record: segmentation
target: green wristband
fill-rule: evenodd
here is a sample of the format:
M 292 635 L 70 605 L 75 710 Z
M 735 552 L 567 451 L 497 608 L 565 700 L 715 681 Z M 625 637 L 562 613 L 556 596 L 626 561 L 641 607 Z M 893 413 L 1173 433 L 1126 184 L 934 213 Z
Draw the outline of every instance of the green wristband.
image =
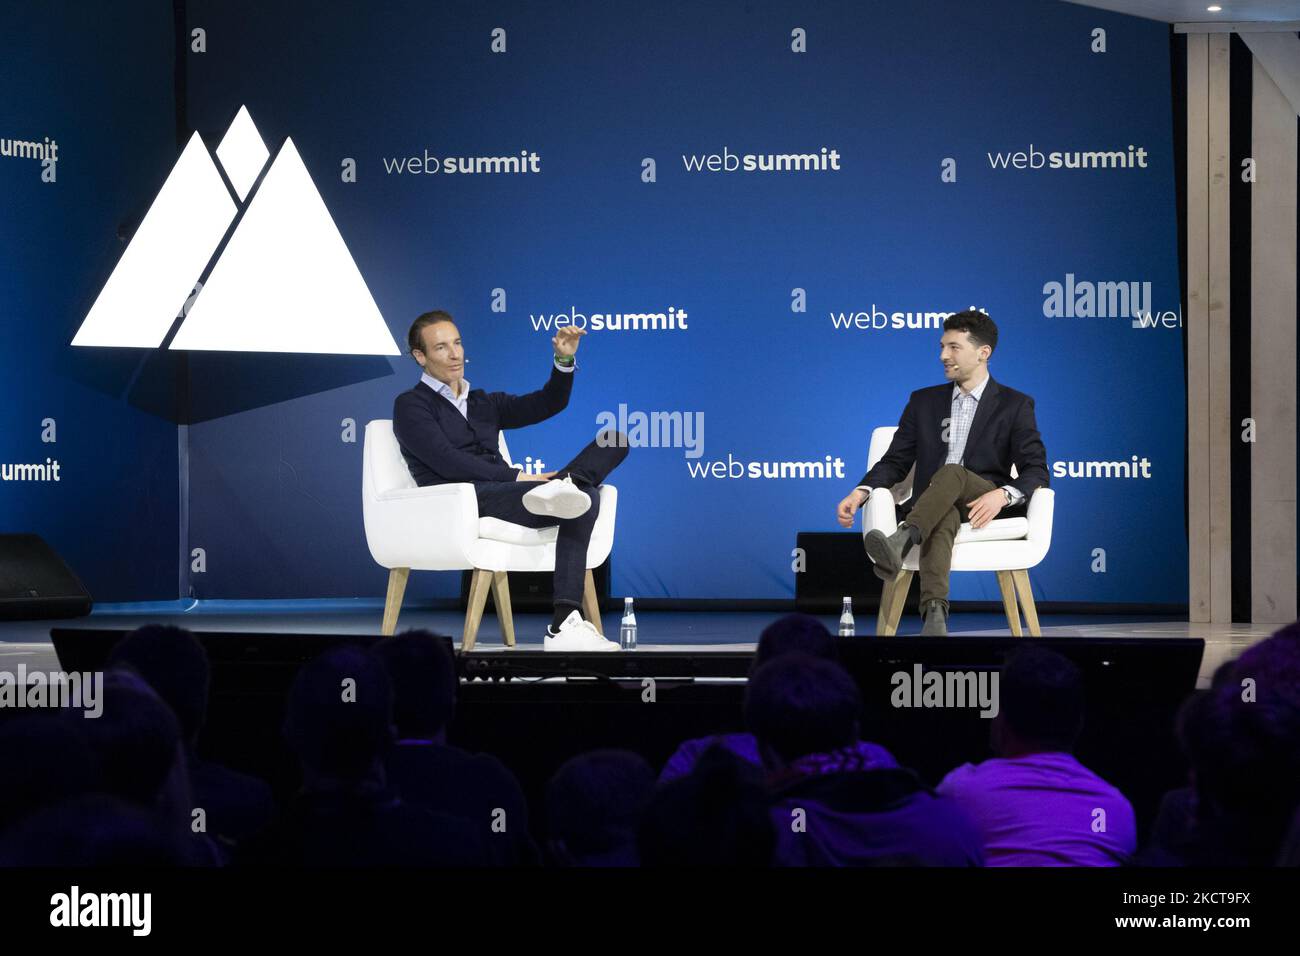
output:
M 563 356 L 557 353 L 554 358 L 555 362 L 560 365 L 568 367 L 575 364 L 575 360 L 574 356 Z

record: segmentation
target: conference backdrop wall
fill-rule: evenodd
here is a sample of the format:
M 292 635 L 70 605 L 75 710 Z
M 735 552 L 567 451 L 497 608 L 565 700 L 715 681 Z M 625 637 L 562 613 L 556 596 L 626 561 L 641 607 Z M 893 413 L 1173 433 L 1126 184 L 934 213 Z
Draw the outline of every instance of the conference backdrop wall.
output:
M 144 350 L 78 350 L 68 347 L 92 300 L 113 269 L 129 235 L 175 161 L 171 4 L 161 0 L 115 5 L 109 17 L 101 4 L 53 0 L 43 4 L 0 4 L 0 310 L 4 333 L 0 372 L 0 531 L 40 533 L 65 559 L 97 600 L 129 601 L 176 597 L 178 585 L 178 432 L 170 415 L 156 412 L 175 405 L 177 381 L 170 363 Z
M 190 0 L 184 26 L 185 120 L 213 151 L 244 106 L 276 163 L 291 139 L 397 344 L 418 312 L 443 307 L 458 317 L 474 387 L 524 392 L 544 383 L 557 325 L 585 326 L 572 402 L 558 418 L 509 436 L 515 457 L 540 470 L 558 467 L 606 424 L 629 430 L 635 447 L 612 480 L 621 490 L 611 589 L 638 597 L 776 599 L 793 596 L 798 530 L 836 530 L 834 506 L 864 472 L 871 428 L 896 423 L 911 390 L 943 382 L 937 349 L 943 315 L 974 305 L 990 312 L 1002 332 L 990 369 L 997 380 L 1034 396 L 1058 501 L 1052 550 L 1033 576 L 1040 601 L 1183 603 L 1187 598 L 1184 474 L 1185 423 L 1168 27 L 1067 4 L 1012 0 L 984 3 L 536 3 L 244 4 Z M 185 382 L 188 590 L 200 599 L 381 596 L 385 577 L 366 552 L 359 502 L 364 423 L 391 416 L 393 397 L 420 377 L 409 356 L 312 354 L 315 281 L 285 270 L 304 304 L 233 328 L 221 351 L 189 351 Z M 125 362 L 117 350 L 65 346 L 117 259 L 108 223 L 80 223 L 77 268 L 40 267 L 76 289 L 57 298 L 63 350 L 51 350 L 51 368 Z M 122 216 L 156 195 L 179 150 L 161 141 L 142 170 L 95 170 L 96 202 Z M 953 599 L 997 599 L 993 575 L 955 575 Z M 412 598 L 456 595 L 456 575 L 414 575 Z M 277 329 L 303 352 L 250 354 Z M 163 428 L 142 418 L 130 441 Z M 175 541 L 159 540 L 158 553 L 175 561 Z M 39 285 L 21 271 L 27 301 Z M 107 546 L 92 561 L 120 561 Z

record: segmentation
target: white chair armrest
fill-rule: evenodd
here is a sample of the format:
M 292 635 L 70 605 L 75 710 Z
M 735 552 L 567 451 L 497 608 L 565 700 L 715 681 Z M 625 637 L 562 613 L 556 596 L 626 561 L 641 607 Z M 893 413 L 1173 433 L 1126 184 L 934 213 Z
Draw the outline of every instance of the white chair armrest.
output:
M 898 523 L 894 499 L 889 489 L 875 489 L 869 498 L 865 506 L 861 509 L 863 517 L 863 535 L 872 530 L 879 530 L 887 534 L 891 534 L 897 529 Z
M 368 546 L 375 561 L 385 568 L 406 567 L 417 570 L 455 570 L 473 566 L 470 555 L 477 536 L 478 520 L 477 498 L 472 483 L 449 483 L 432 486 L 393 490 L 364 500 L 363 512 Z
M 1033 491 L 1027 510 L 1029 528 L 1026 539 L 1042 545 L 1045 552 L 1051 540 L 1054 511 L 1054 489 L 1041 487 Z

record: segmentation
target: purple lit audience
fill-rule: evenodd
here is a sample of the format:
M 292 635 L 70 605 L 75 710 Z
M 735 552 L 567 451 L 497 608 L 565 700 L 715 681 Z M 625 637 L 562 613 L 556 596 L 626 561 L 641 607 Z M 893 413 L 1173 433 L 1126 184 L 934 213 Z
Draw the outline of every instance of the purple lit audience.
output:
M 862 690 L 838 660 L 836 639 L 813 617 L 787 614 L 763 631 L 736 722 L 678 745 L 657 776 L 653 767 L 672 749 L 571 751 L 507 764 L 454 743 L 475 738 L 472 717 L 457 720 L 458 662 L 447 637 L 414 630 L 367 645 L 340 644 L 299 667 L 285 698 L 281 734 L 293 758 L 276 763 L 276 787 L 235 767 L 251 763 L 228 746 L 216 762 L 204 750 L 211 679 L 207 652 L 193 633 L 155 624 L 130 633 L 113 649 L 104 674 L 101 715 L 89 720 L 80 710 L 0 711 L 0 866 L 345 866 L 772 867 L 913 866 L 1300 866 L 1300 621 L 1218 668 L 1210 687 L 1185 699 L 1174 728 L 1189 768 L 1186 784 L 1166 792 L 1153 825 L 1140 836 L 1130 799 L 1074 756 L 1087 719 L 1083 675 L 1066 656 L 1028 642 L 1008 656 L 999 674 L 998 713 L 988 723 L 992 756 L 924 779 L 866 736 L 887 736 L 888 726 L 865 718 Z M 540 731 L 521 725 L 520 740 Z
M 925 866 L 976 866 L 982 863 L 980 842 L 972 824 L 953 802 L 933 792 L 911 771 L 879 758 L 879 749 L 859 739 L 862 700 L 854 680 L 837 663 L 792 652 L 772 659 L 752 674 L 745 701 L 746 722 L 757 739 L 767 775 L 771 817 L 777 841 L 774 863 L 784 866 L 918 865 Z
M 1072 661 L 1052 651 L 1029 646 L 1010 655 L 999 676 L 999 713 L 991 719 L 990 735 L 995 758 L 955 768 L 938 784 L 937 791 L 953 800 L 976 822 L 988 866 L 1118 866 L 1128 861 L 1136 846 L 1135 816 L 1129 801 L 1116 789 L 1079 762 L 1071 752 L 1083 727 L 1085 708 L 1082 676 Z
M 798 652 L 833 661 L 838 659 L 836 639 L 817 618 L 807 614 L 795 613 L 783 616 L 764 629 L 758 642 L 752 669 L 756 670 L 768 661 L 782 654 Z M 663 784 L 687 775 L 705 750 L 715 745 L 721 746 L 757 768 L 763 766 L 757 741 L 752 733 L 747 731 L 706 736 L 684 741 L 660 771 L 659 782 Z M 871 752 L 873 761 L 880 764 L 894 764 L 894 759 L 886 749 L 870 742 L 863 741 L 858 745 Z

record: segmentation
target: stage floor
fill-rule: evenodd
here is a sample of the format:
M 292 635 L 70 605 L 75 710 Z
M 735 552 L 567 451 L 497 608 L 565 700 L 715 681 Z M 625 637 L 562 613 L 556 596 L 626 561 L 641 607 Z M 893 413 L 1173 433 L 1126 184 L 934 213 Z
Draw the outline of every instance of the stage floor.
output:
M 21 662 L 30 670 L 54 670 L 59 667 L 49 635 L 51 627 L 130 629 L 149 622 L 176 624 L 197 631 L 269 632 L 377 635 L 382 611 L 372 602 L 203 602 L 190 606 L 121 605 L 101 607 L 87 617 L 62 621 L 0 622 L 0 670 L 13 671 Z M 1275 632 L 1281 625 L 1247 624 L 1191 624 L 1185 620 L 1137 615 L 1044 615 L 1039 615 L 1044 637 L 1202 637 L 1207 643 L 1198 684 L 1205 686 L 1218 665 L 1239 655 L 1247 647 Z M 775 611 L 662 611 L 638 609 L 639 654 L 660 650 L 707 652 L 711 650 L 752 650 L 762 629 L 783 612 Z M 464 612 L 413 608 L 402 613 L 398 629 L 424 628 L 460 639 Z M 1005 618 L 999 613 L 955 613 L 950 620 L 951 636 L 1009 636 Z M 516 613 L 517 646 L 538 650 L 550 615 Z M 489 610 L 480 628 L 475 651 L 504 652 L 499 626 Z M 869 640 L 874 629 L 874 614 L 859 614 L 859 636 Z M 606 635 L 617 636 L 620 613 L 604 614 L 602 620 Z M 900 636 L 919 633 L 920 618 L 905 616 L 900 626 Z M 838 616 L 823 616 L 822 620 L 833 634 L 838 626 Z

